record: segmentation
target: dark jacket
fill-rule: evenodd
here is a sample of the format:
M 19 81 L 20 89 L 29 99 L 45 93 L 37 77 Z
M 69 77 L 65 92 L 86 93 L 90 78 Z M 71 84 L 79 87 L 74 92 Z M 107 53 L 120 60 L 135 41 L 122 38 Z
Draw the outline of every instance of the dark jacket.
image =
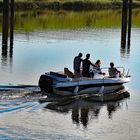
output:
M 82 73 L 83 77 L 90 77 L 90 65 L 93 65 L 89 59 L 84 59 L 83 62 Z
M 80 72 L 80 68 L 82 59 L 78 56 L 77 55 L 74 59 L 74 71 L 78 72 L 79 74 Z

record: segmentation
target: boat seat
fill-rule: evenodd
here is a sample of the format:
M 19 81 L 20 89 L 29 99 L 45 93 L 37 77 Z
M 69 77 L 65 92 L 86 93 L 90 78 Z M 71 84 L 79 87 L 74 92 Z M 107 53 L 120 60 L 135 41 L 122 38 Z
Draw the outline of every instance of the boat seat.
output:
M 49 75 L 55 80 L 61 82 L 71 81 L 71 78 L 69 78 L 67 77 L 69 76 L 58 73 L 54 72 L 50 72 Z M 46 74 L 48 74 L 47 72 Z
M 59 73 L 54 72 L 50 72 L 50 75 L 56 76 L 62 78 L 67 78 L 67 76 Z

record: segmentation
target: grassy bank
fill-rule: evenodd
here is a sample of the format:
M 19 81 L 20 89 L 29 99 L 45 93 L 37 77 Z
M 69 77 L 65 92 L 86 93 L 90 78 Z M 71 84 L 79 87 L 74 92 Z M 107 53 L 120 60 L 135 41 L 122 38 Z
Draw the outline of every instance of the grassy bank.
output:
M 117 10 L 112 9 L 114 10 L 109 9 L 111 10 L 103 10 L 83 11 L 79 12 L 75 11 L 66 11 L 62 10 L 58 11 L 46 10 L 39 10 L 23 11 L 19 11 L 15 12 L 15 19 L 14 24 L 15 24 L 14 28 L 15 32 L 21 31 L 26 32 L 33 32 L 39 30 L 39 31 L 56 30 L 71 30 L 92 29 L 104 29 L 108 28 L 111 29 L 116 28 L 120 29 L 121 25 L 121 10 L 117 9 Z M 135 28 L 140 28 L 140 21 L 139 23 L 140 17 L 140 10 L 136 9 L 137 10 L 133 10 L 132 21 L 132 27 Z M 2 30 L 2 21 L 0 21 L 0 33 Z M 2 12 L 0 15 L 0 19 L 2 19 Z
M 15 8 L 16 10 L 37 9 L 49 9 L 58 10 L 62 9 L 67 10 L 86 10 L 103 9 L 114 9 L 121 8 L 122 4 L 122 0 L 15 0 Z M 135 8 L 140 7 L 140 0 L 133 0 L 133 8 Z M 2 11 L 2 1 L 4 0 L 0 0 L 0 8 Z

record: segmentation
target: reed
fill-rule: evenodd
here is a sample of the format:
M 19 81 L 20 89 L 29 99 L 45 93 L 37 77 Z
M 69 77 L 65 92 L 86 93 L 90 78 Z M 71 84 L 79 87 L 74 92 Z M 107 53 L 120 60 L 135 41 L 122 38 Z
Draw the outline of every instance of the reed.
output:
M 77 12 L 73 11 L 66 11 L 62 10 L 58 11 L 46 11 L 40 10 L 38 11 L 34 10 L 32 11 L 26 11 L 15 12 L 15 26 L 14 28 L 15 32 L 21 31 L 26 32 L 32 32 L 37 30 L 41 30 L 45 31 L 50 30 L 62 30 L 60 29 L 66 30 L 77 29 L 75 30 L 82 29 L 87 29 L 102 28 L 100 29 L 107 28 L 116 28 L 120 29 L 121 27 L 121 10 L 104 10 L 84 11 Z M 140 9 L 139 11 L 138 9 L 133 11 L 132 22 L 132 27 L 140 27 L 139 16 L 140 18 Z M 2 19 L 2 14 L 0 14 L 0 19 L 1 19 Z M 2 23 L 2 21 L 0 20 L 0 26 Z M 1 27 L 0 29 L 1 31 Z

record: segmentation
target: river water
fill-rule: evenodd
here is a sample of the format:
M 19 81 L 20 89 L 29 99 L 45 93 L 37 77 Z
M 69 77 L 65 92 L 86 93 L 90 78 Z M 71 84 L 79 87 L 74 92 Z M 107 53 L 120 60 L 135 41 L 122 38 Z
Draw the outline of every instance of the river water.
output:
M 26 31 L 20 28 L 18 30 L 14 35 L 14 44 L 13 48 L 8 47 L 6 53 L 2 53 L 4 49 L 1 49 L 0 58 L 1 56 L 0 65 L 0 84 L 14 84 L 37 85 L 39 77 L 42 73 L 49 71 L 63 71 L 64 67 L 68 67 L 73 72 L 73 59 L 80 51 L 84 54 L 83 59 L 87 53 L 91 53 L 91 61 L 94 62 L 98 59 L 102 59 L 102 67 L 109 66 L 110 61 L 114 62 L 116 66 L 124 66 L 126 70 L 130 69 L 131 81 L 127 86 L 130 94 L 130 98 L 115 102 L 102 103 L 98 103 L 81 100 L 76 100 L 68 104 L 61 106 L 56 106 L 52 107 L 48 105 L 50 103 L 39 103 L 38 100 L 42 95 L 36 91 L 40 90 L 34 86 L 32 89 L 22 89 L 14 90 L 16 89 L 6 90 L 2 89 L 0 92 L 0 139 L 23 139 L 27 140 L 44 139 L 48 139 L 52 140 L 56 139 L 83 140 L 89 140 L 93 139 L 100 140 L 119 140 L 138 140 L 140 136 L 140 96 L 139 94 L 140 88 L 139 84 L 140 82 L 139 78 L 140 64 L 139 58 L 140 54 L 139 40 L 140 34 L 140 28 L 138 27 L 132 28 L 131 41 L 130 47 L 121 48 L 121 28 L 114 26 L 116 27 L 91 28 L 57 29 L 50 29 L 44 30 L 43 28 L 32 31 Z

